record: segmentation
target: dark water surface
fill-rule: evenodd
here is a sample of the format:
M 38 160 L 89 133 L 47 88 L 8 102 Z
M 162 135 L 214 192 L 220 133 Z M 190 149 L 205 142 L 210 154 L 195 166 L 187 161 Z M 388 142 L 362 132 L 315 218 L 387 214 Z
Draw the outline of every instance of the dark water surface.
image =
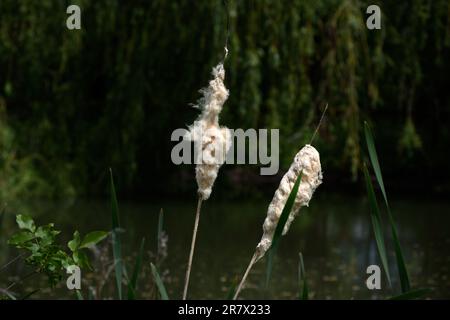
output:
M 365 285 L 367 265 L 379 263 L 366 200 L 362 198 L 345 198 L 341 196 L 320 196 L 312 200 L 310 208 L 301 211 L 287 236 L 282 239 L 275 262 L 269 289 L 265 288 L 265 259 L 259 262 L 250 275 L 247 287 L 242 293 L 242 298 L 295 299 L 298 295 L 298 253 L 303 253 L 311 299 L 358 299 L 385 298 L 399 292 L 399 286 L 392 242 L 387 238 L 391 273 L 394 278 L 394 291 L 389 290 L 383 278 L 382 290 L 369 291 Z M 231 285 L 241 277 L 262 234 L 262 225 L 270 199 L 261 201 L 219 203 L 212 198 L 204 204 L 200 223 L 189 296 L 194 299 L 225 299 Z M 139 281 L 139 298 L 152 298 L 151 276 L 148 265 L 157 247 L 156 234 L 159 209 L 164 208 L 164 229 L 168 235 L 167 256 L 159 266 L 171 298 L 176 299 L 181 297 L 185 269 L 192 233 L 196 201 L 188 203 L 120 203 L 123 249 L 127 265 L 127 272 L 131 273 L 135 256 L 142 238 L 146 237 L 146 251 L 144 272 Z M 429 298 L 450 298 L 450 203 L 398 199 L 390 204 L 397 217 L 400 236 L 413 288 L 432 288 Z M 63 230 L 60 241 L 66 242 L 76 228 L 83 234 L 93 230 L 110 230 L 110 211 L 108 201 L 75 201 L 66 203 L 33 202 L 26 205 L 10 204 L 0 234 L 0 266 L 17 255 L 18 251 L 6 246 L 6 238 L 16 230 L 13 213 L 27 213 L 34 217 L 38 225 L 53 222 Z M 113 271 L 108 275 L 108 269 L 97 267 L 96 271 L 83 273 L 83 287 L 85 294 L 89 285 L 97 286 L 101 278 L 107 278 L 100 298 L 115 298 Z M 15 263 L 0 273 L 0 288 L 5 288 L 20 275 L 26 274 L 27 270 L 22 263 Z M 66 289 L 63 284 L 54 290 L 43 289 L 34 296 L 37 298 L 74 298 L 74 294 Z M 45 279 L 36 277 L 14 287 L 17 292 L 27 292 L 42 285 Z M 391 236 L 386 224 L 385 235 Z M 106 264 L 110 263 L 110 256 L 105 257 Z

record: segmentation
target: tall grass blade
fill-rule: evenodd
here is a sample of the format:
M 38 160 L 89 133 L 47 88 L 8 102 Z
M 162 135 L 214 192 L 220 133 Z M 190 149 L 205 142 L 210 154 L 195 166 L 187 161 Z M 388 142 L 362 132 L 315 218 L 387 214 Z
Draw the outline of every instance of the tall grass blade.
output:
M 389 221 L 391 228 L 391 232 L 393 237 L 395 253 L 396 257 L 397 267 L 400 279 L 402 291 L 404 293 L 410 291 L 410 282 L 409 277 L 404 259 L 403 251 L 402 251 L 399 239 L 396 225 L 395 220 L 391 211 L 390 208 L 385 189 L 382 175 L 381 170 L 379 163 L 375 145 L 372 133 L 370 127 L 366 121 L 364 129 L 366 142 L 372 166 L 374 170 L 377 181 L 382 192 L 388 215 Z
M 302 300 L 308 300 L 309 294 L 309 292 L 306 277 L 303 258 L 301 251 L 299 254 L 299 265 L 298 269 L 299 285 L 299 299 Z
M 404 259 L 404 258 L 398 237 L 394 225 L 391 226 L 393 236 L 395 252 L 397 259 L 397 266 L 400 278 L 402 291 L 404 293 L 410 291 L 410 282 L 408 273 Z
M 376 150 L 372 133 L 369 125 L 366 121 L 364 124 L 364 129 L 366 142 L 372 166 L 374 170 L 375 174 L 377 180 L 383 195 L 383 197 L 386 203 L 388 202 L 386 193 L 380 167 Z
M 238 279 L 236 277 L 232 282 L 227 294 L 226 299 L 227 300 L 233 300 L 233 298 L 235 294 L 238 283 Z
M 384 234 L 382 229 L 382 225 L 381 218 L 377 201 L 373 186 L 370 178 L 366 164 L 365 163 L 363 168 L 366 185 L 370 207 L 371 217 L 375 238 L 382 265 L 385 272 L 388 283 L 390 287 L 392 286 L 388 262 L 387 253 L 384 240 Z
M 110 168 L 110 186 L 111 204 L 112 226 L 112 234 L 113 250 L 115 273 L 117 290 L 119 299 L 122 300 L 122 288 L 123 268 L 122 255 L 120 235 L 119 232 L 120 232 L 119 227 L 120 229 L 119 214 L 118 205 L 115 188 L 112 171 Z
M 169 298 L 165 287 L 161 279 L 157 270 L 157 269 L 153 263 L 151 263 L 151 268 L 153 277 L 156 285 L 160 294 L 162 300 L 169 300 Z
M 14 301 L 18 299 L 11 293 L 7 290 L 1 290 L 0 293 L 3 294 L 11 300 L 15 300 Z M 2 299 L 4 298 L 0 296 Z
M 141 242 L 140 248 L 135 264 L 131 280 L 128 284 L 128 299 L 133 301 L 136 297 L 137 280 L 141 271 L 144 252 L 145 238 L 143 238 Z
M 426 294 L 430 292 L 431 290 L 427 288 L 425 288 L 421 289 L 411 290 L 407 292 L 400 295 L 394 296 L 395 297 L 390 297 L 389 300 L 409 300 L 418 299 L 422 297 Z
M 266 291 L 269 288 L 270 280 L 273 268 L 273 253 L 272 249 L 270 249 L 267 254 L 266 270 L 265 287 Z
M 298 192 L 299 187 L 302 177 L 302 172 L 300 172 L 294 185 L 290 193 L 283 209 L 272 239 L 272 243 L 267 256 L 266 282 L 266 290 L 268 287 L 273 267 L 273 262 L 283 230 L 293 206 Z
M 29 298 L 33 295 L 40 291 L 40 289 L 36 289 L 28 293 L 21 298 L 21 300 L 27 300 Z

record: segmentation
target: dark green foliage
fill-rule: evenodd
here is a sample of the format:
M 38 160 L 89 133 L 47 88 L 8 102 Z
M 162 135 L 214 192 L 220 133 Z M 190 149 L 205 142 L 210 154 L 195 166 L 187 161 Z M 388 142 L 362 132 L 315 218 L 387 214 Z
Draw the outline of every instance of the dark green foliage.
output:
M 73 1 L 82 7 L 82 31 L 69 31 L 65 27 L 67 1 L 51 0 L 1 0 L 0 9 L 0 191 L 15 194 L 22 191 L 30 194 L 101 193 L 104 168 L 112 165 L 123 192 L 171 193 L 190 188 L 191 182 L 183 184 L 170 160 L 170 132 L 192 121 L 197 113 L 187 105 L 199 98 L 198 89 L 207 84 L 211 67 L 222 58 L 225 35 L 225 10 L 221 0 L 191 2 L 185 0 L 121 1 L 117 0 Z M 231 128 L 280 128 L 282 164 L 287 165 L 300 144 L 308 140 L 321 107 L 328 101 L 330 108 L 324 132 L 316 141 L 321 151 L 324 166 L 331 172 L 339 171 L 343 177 L 356 176 L 361 164 L 359 142 L 360 118 L 364 116 L 386 125 L 382 139 L 391 143 L 383 145 L 382 153 L 401 154 L 387 163 L 393 174 L 407 170 L 417 172 L 417 167 L 445 167 L 449 156 L 441 151 L 450 137 L 445 124 L 450 104 L 448 84 L 450 45 L 448 0 L 377 1 L 355 0 L 305 1 L 229 0 L 230 22 L 229 57 L 226 62 L 227 74 L 226 83 L 232 93 L 222 115 L 222 123 Z M 365 26 L 365 9 L 372 3 L 380 4 L 383 13 L 381 31 L 369 31 Z M 434 145 L 434 155 L 425 162 L 419 151 L 429 145 Z M 148 185 L 150 179 L 160 183 Z
M 61 232 L 54 229 L 54 224 L 50 224 L 42 226 L 36 226 L 34 221 L 31 217 L 20 214 L 16 216 L 16 221 L 20 231 L 10 237 L 8 243 L 20 249 L 24 249 L 29 254 L 25 260 L 27 264 L 33 267 L 35 273 L 40 273 L 45 274 L 48 278 L 49 287 L 54 287 L 62 278 L 69 266 L 76 265 L 82 268 L 86 267 L 90 268 L 89 260 L 86 254 L 82 249 L 95 245 L 106 237 L 108 233 L 99 231 L 89 233 L 81 240 L 79 232 L 75 230 L 73 239 L 69 241 L 67 245 L 70 250 L 69 254 L 61 245 L 56 242 L 56 238 Z

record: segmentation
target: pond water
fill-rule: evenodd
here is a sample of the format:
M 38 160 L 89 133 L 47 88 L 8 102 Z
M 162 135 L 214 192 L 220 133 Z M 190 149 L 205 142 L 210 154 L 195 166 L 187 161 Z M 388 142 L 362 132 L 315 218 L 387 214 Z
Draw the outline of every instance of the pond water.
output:
M 368 290 L 365 284 L 367 266 L 380 263 L 370 221 L 367 201 L 363 197 L 319 196 L 311 202 L 310 208 L 303 209 L 288 233 L 282 240 L 274 262 L 274 266 L 269 286 L 265 286 L 265 259 L 257 263 L 249 277 L 248 284 L 241 294 L 243 299 L 297 299 L 299 290 L 298 281 L 298 271 L 299 251 L 303 255 L 311 299 L 360 299 L 385 298 L 400 292 L 391 239 L 387 239 L 391 274 L 394 279 L 394 290 L 390 290 L 383 278 L 382 290 Z M 232 284 L 240 279 L 262 234 L 262 225 L 270 199 L 245 202 L 218 202 L 212 199 L 203 205 L 189 293 L 191 299 L 225 299 Z M 139 281 L 139 298 L 150 298 L 154 295 L 149 266 L 157 247 L 156 234 L 159 209 L 164 208 L 164 229 L 167 236 L 167 256 L 158 263 L 171 299 L 177 299 L 181 296 L 194 219 L 196 200 L 191 202 L 151 203 L 120 203 L 120 217 L 123 230 L 122 239 L 127 271 L 131 273 L 141 239 L 146 238 L 146 251 L 143 274 Z M 450 203 L 397 199 L 390 203 L 398 221 L 399 232 L 413 288 L 431 288 L 428 298 L 450 298 Z M 106 201 L 76 201 L 63 203 L 35 202 L 24 204 L 10 204 L 0 234 L 0 267 L 19 253 L 6 245 L 6 238 L 16 230 L 13 213 L 27 213 L 34 217 L 38 224 L 53 222 L 62 230 L 61 241 L 66 242 L 76 228 L 83 234 L 93 230 L 108 230 L 110 226 L 110 204 Z M 109 273 L 110 254 L 98 254 L 94 264 L 96 271 L 83 273 L 83 285 L 84 291 L 90 285 L 98 287 L 105 277 L 106 283 L 101 291 L 101 298 L 116 298 L 113 272 Z M 27 271 L 23 263 L 17 262 L 0 272 L 0 289 L 17 279 L 15 275 L 25 275 Z M 33 298 L 74 298 L 74 293 L 67 290 L 64 283 L 53 290 L 45 289 L 37 293 Z M 27 292 L 42 285 L 45 279 L 36 277 L 14 287 L 17 292 Z M 386 224 L 385 235 L 389 236 L 390 232 Z M 110 246 L 105 242 L 105 250 Z

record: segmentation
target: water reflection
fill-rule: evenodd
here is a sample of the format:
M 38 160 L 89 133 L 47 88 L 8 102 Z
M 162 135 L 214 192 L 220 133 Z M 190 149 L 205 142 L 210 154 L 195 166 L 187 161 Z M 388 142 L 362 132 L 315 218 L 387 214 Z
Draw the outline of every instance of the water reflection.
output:
M 258 262 L 250 276 L 248 286 L 242 293 L 242 298 L 295 299 L 298 295 L 298 252 L 303 252 L 311 299 L 360 299 L 383 298 L 392 295 L 384 279 L 382 290 L 370 291 L 365 286 L 367 265 L 379 263 L 377 249 L 373 238 L 367 204 L 364 199 L 320 196 L 312 200 L 311 207 L 302 211 L 288 234 L 282 239 L 276 259 L 269 288 L 265 288 L 265 261 Z M 222 299 L 226 297 L 231 284 L 241 276 L 262 234 L 261 228 L 270 198 L 266 201 L 238 203 L 218 203 L 214 201 L 207 202 L 202 213 L 189 297 L 201 299 L 207 298 Z M 398 200 L 392 203 L 398 222 L 400 235 L 413 287 L 433 287 L 430 298 L 450 298 L 450 233 L 448 229 L 450 204 Z M 131 271 L 134 255 L 143 236 L 147 239 L 147 258 L 156 247 L 156 231 L 159 208 L 163 206 L 165 213 L 165 229 L 168 235 L 168 255 L 161 265 L 170 296 L 178 299 L 181 295 L 185 269 L 190 242 L 195 206 L 194 200 L 192 203 L 121 203 L 121 223 L 126 230 L 123 236 L 124 250 Z M 36 202 L 26 204 L 9 204 L 9 215 L 5 221 L 0 237 L 0 265 L 4 264 L 18 253 L 5 244 L 5 239 L 15 229 L 12 213 L 29 213 L 41 224 L 52 221 L 63 230 L 62 241 L 67 241 L 74 229 L 79 229 L 83 233 L 96 229 L 108 229 L 110 224 L 108 202 L 77 201 L 62 203 Z M 0 287 L 4 287 L 13 280 L 12 275 L 23 274 L 25 268 L 19 262 L 0 274 Z M 150 289 L 150 274 L 147 267 L 139 285 L 142 298 L 150 298 L 153 293 Z M 73 298 L 73 294 L 61 287 L 51 291 L 41 291 L 38 297 Z M 394 287 L 398 291 L 399 286 L 392 246 L 388 245 L 390 264 Z M 114 297 L 112 274 L 109 283 L 104 286 L 102 298 Z M 40 279 L 32 279 L 21 288 L 35 287 Z M 85 279 L 94 279 L 95 274 L 86 273 Z M 389 230 L 386 225 L 385 235 L 389 237 Z

